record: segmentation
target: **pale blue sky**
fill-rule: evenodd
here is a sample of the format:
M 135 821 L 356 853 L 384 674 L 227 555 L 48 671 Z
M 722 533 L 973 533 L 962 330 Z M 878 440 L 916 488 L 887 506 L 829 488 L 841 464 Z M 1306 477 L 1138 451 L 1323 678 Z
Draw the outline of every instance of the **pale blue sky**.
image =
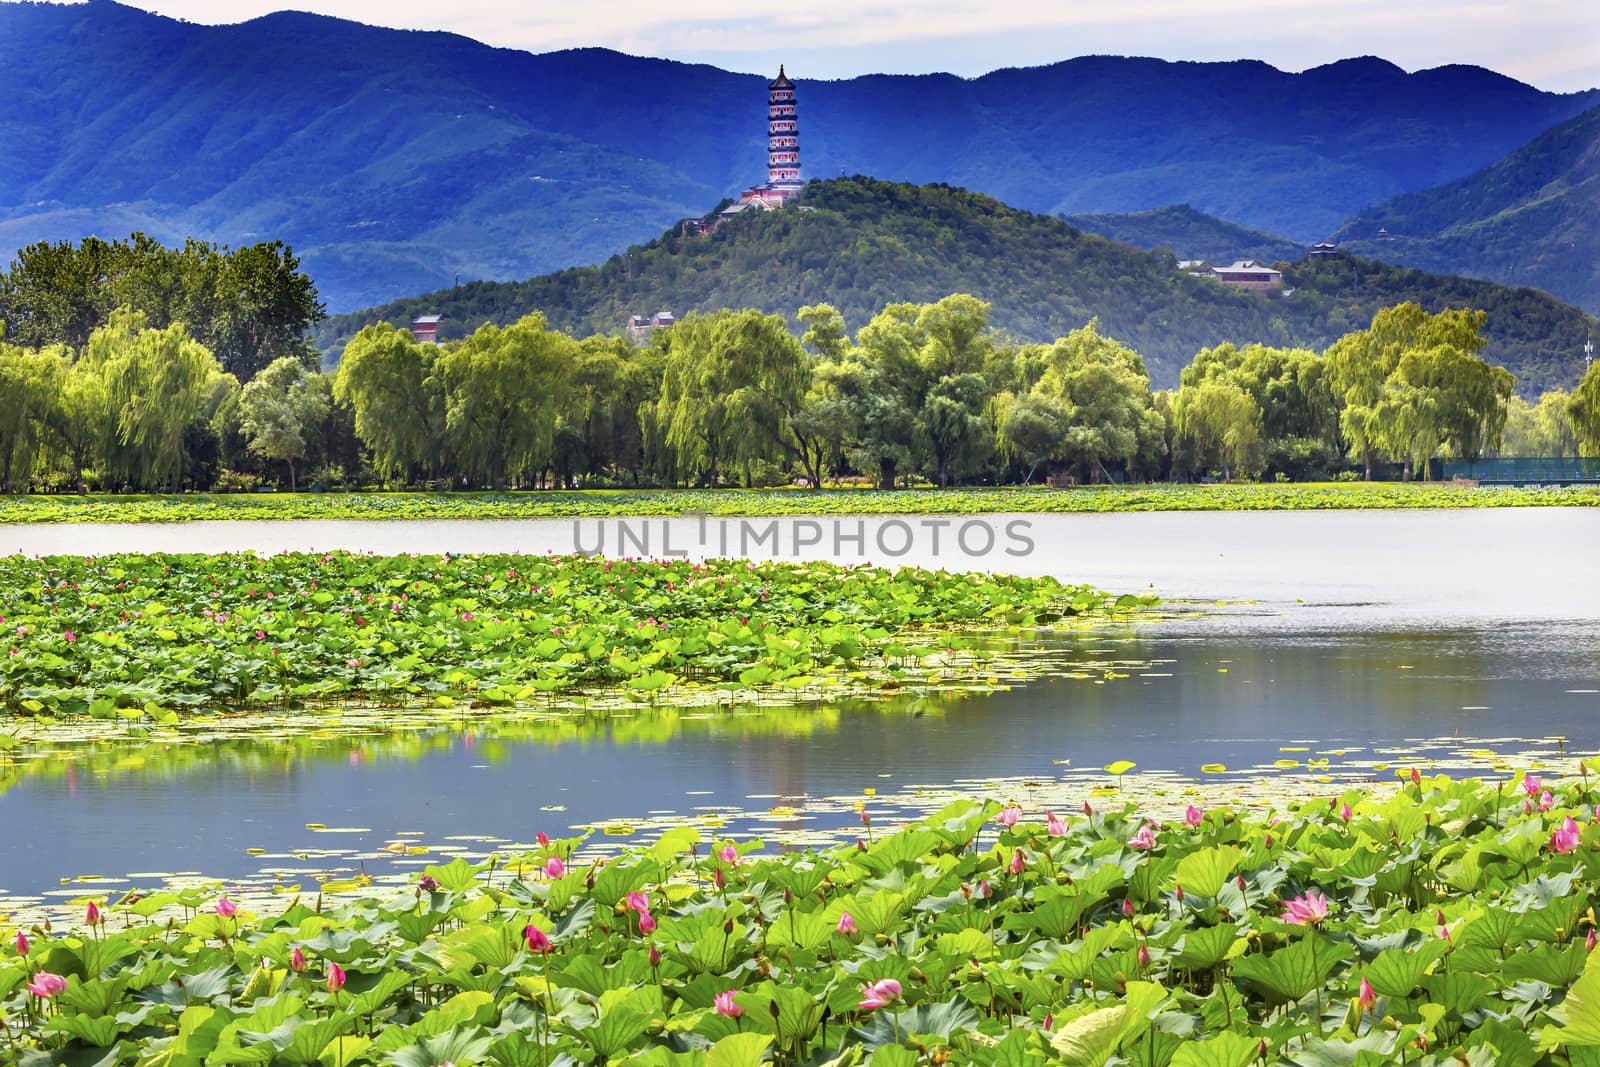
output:
M 497 45 L 539 51 L 594 44 L 637 54 L 706 62 L 734 70 L 765 72 L 781 61 L 798 77 L 835 78 L 870 72 L 912 73 L 946 71 L 969 76 L 1006 66 L 1030 66 L 1094 52 L 1203 60 L 1259 58 L 1286 70 L 1300 70 L 1351 55 L 1377 54 L 1410 70 L 1459 62 L 1482 65 L 1550 90 L 1600 87 L 1600 1 L 1584 0 L 1103 0 L 1089 4 L 1078 0 L 795 0 L 759 6 L 732 0 L 369 0 L 133 0 L 136 6 L 199 22 L 236 22 L 287 6 L 393 27 L 451 30 Z M 768 7 L 772 14 L 745 15 L 753 7 Z

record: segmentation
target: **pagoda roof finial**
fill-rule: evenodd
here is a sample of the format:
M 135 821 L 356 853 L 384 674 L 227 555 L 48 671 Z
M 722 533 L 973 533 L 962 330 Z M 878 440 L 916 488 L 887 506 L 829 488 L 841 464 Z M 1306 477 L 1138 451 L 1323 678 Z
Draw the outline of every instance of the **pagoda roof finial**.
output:
M 794 84 L 786 75 L 784 65 L 780 63 L 780 72 L 776 79 L 769 84 L 769 89 L 790 89 L 794 88 Z

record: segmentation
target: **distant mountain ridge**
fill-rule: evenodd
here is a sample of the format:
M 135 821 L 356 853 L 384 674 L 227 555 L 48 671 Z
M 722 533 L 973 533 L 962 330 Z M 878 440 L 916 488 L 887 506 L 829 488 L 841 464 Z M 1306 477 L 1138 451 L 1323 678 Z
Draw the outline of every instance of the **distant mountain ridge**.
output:
M 1180 259 L 1224 263 L 1245 258 L 1268 262 L 1299 260 L 1308 251 L 1305 245 L 1276 235 L 1246 228 L 1198 211 L 1187 203 L 1126 214 L 1081 214 L 1064 216 L 1064 220 L 1077 228 L 1145 249 L 1167 249 Z
M 576 268 L 515 283 L 473 283 L 328 320 L 318 334 L 319 347 L 335 358 L 345 341 L 368 322 L 406 324 L 417 314 L 444 313 L 444 338 L 460 337 L 485 322 L 506 323 L 538 310 L 556 327 L 581 334 L 620 332 L 630 314 L 750 307 L 794 318 L 800 305 L 833 302 L 854 330 L 888 302 L 933 300 L 962 291 L 993 303 L 992 324 L 1024 341 L 1052 341 L 1098 316 L 1102 331 L 1141 351 L 1157 386 L 1176 386 L 1179 370 L 1199 349 L 1227 341 L 1323 347 L 1346 332 L 1365 327 L 1377 309 L 1411 299 L 1433 311 L 1470 305 L 1489 312 L 1487 358 L 1513 369 L 1524 392 L 1575 383 L 1582 369 L 1581 342 L 1600 322 L 1538 291 L 1433 275 L 1343 255 L 1311 258 L 1284 268 L 1288 298 L 1246 292 L 1179 270 L 1172 255 L 1146 251 L 1080 231 L 1053 217 L 1011 209 L 989 197 L 943 185 L 914 186 L 857 178 L 811 182 L 797 207 L 738 215 L 703 238 L 676 230 L 594 267 Z
M 764 176 L 764 78 L 592 49 L 530 55 L 448 34 L 389 30 L 289 11 L 226 27 L 183 23 L 103 0 L 80 5 L 0 4 L 0 98 L 0 252 L 34 241 L 143 230 L 170 242 L 191 234 L 228 243 L 280 237 L 294 245 L 335 311 L 474 278 L 515 278 L 602 259 Z M 1480 68 L 1452 66 L 1411 74 L 1369 56 L 1290 75 L 1258 62 L 1194 63 L 1096 56 L 976 77 L 876 75 L 829 83 L 798 76 L 802 167 L 810 177 L 853 172 L 912 182 L 949 181 L 1037 212 L 1122 213 L 1177 203 L 1299 241 L 1319 239 L 1368 204 L 1466 176 L 1599 101 L 1600 93 L 1550 94 Z
M 1553 128 L 1490 166 L 1449 184 L 1409 194 L 1363 209 L 1335 235 L 1354 251 L 1397 263 L 1541 288 L 1592 312 L 1600 312 L 1600 110 L 1599 106 Z

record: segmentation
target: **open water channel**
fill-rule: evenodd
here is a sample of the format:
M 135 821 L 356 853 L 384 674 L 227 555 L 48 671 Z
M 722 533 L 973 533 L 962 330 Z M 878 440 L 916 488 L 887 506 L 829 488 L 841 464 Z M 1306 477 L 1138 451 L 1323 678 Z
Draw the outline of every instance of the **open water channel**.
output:
M 1092 633 L 1047 637 L 1061 666 L 1048 677 L 1008 690 L 833 707 L 648 710 L 609 720 L 544 720 L 282 733 L 249 739 L 199 735 L 179 746 L 71 744 L 0 770 L 0 909 L 191 874 L 251 885 L 303 884 L 364 869 L 381 877 L 459 852 L 476 856 L 590 823 L 609 828 L 596 841 L 616 846 L 689 818 L 719 833 L 799 845 L 854 832 L 863 800 L 883 820 L 931 807 L 956 790 L 1073 809 L 1112 781 L 1100 768 L 1117 759 L 1138 763 L 1121 787 L 1175 800 L 1195 781 L 1214 792 L 1330 790 L 1343 783 L 1387 779 L 1413 764 L 1486 770 L 1560 754 L 1600 751 L 1600 508 L 1499 510 L 952 517 L 936 552 L 921 518 L 845 520 L 843 549 L 836 552 L 834 520 L 777 520 L 775 541 L 761 520 L 755 554 L 1044 572 L 1116 591 L 1154 591 L 1208 610 Z M 597 521 L 417 522 L 233 522 L 162 526 L 0 527 L 0 551 L 78 553 L 166 550 L 571 551 L 576 545 L 637 552 L 643 536 L 654 554 L 718 552 L 721 519 L 598 525 Z M 986 522 L 997 536 L 986 553 L 981 533 L 966 523 Z M 428 848 L 424 856 L 396 856 L 399 842 Z M 104 883 L 60 882 L 75 875 L 104 875 Z

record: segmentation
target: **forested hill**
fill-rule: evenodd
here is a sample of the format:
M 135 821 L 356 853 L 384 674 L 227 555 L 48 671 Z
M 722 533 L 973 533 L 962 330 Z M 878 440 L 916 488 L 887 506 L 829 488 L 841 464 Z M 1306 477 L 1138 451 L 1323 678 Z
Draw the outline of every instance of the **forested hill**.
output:
M 103 0 L 80 4 L 0 3 L 0 260 L 28 242 L 146 232 L 174 246 L 190 235 L 236 246 L 265 238 L 286 240 L 300 257 L 335 312 L 469 279 L 517 278 L 602 259 L 764 177 L 765 77 L 587 49 L 537 55 L 487 46 L 457 35 L 389 30 L 289 11 L 226 27 L 183 23 Z M 812 177 L 863 172 L 894 180 L 956 183 L 1038 212 L 1130 212 L 1181 202 L 1246 226 L 1304 241 L 1319 239 L 1368 204 L 1466 176 L 1600 101 L 1600 93 L 1550 94 L 1478 67 L 1450 66 L 1412 73 L 1370 56 L 1290 74 L 1259 62 L 1191 63 L 1094 56 L 967 79 L 938 75 L 812 81 L 795 64 L 804 171 Z
M 1262 262 L 1299 259 L 1306 250 L 1305 245 L 1277 235 L 1247 228 L 1201 212 L 1188 204 L 1156 208 L 1146 211 L 1117 214 L 1081 214 L 1064 216 L 1066 222 L 1080 229 L 1145 249 L 1164 249 L 1172 252 L 1180 259 L 1204 260 L 1214 263 L 1229 263 L 1237 259 L 1252 258 Z
M 1553 128 L 1498 162 L 1461 180 L 1378 204 L 1359 213 L 1337 234 L 1357 252 L 1426 269 L 1441 270 L 1542 288 L 1591 312 L 1600 313 L 1600 107 Z M 1379 239 L 1380 227 L 1389 235 Z
M 1413 299 L 1431 311 L 1469 305 L 1489 312 L 1487 357 L 1514 370 L 1525 392 L 1575 382 L 1581 373 L 1583 340 L 1599 322 L 1541 292 L 1413 271 L 1344 256 L 1312 258 L 1284 268 L 1294 293 L 1286 298 L 1244 292 L 1178 271 L 1170 254 L 1144 251 L 1075 229 L 1056 218 L 1013 209 L 985 196 L 941 185 L 913 186 L 857 177 L 811 183 L 797 208 L 737 216 L 706 237 L 673 232 L 595 267 L 572 269 L 516 283 L 475 283 L 329 320 L 318 336 L 319 347 L 333 354 L 366 322 L 409 323 L 416 314 L 443 313 L 446 337 L 461 336 L 486 321 L 505 323 L 538 309 L 558 328 L 583 333 L 619 333 L 629 314 L 752 307 L 792 316 L 805 303 L 833 302 L 855 328 L 888 302 L 934 300 L 953 292 L 967 292 L 993 303 L 992 324 L 1025 340 L 1053 340 L 1098 315 L 1102 330 L 1144 353 L 1156 385 L 1176 386 L 1178 371 L 1199 349 L 1228 340 L 1321 348 L 1346 332 L 1365 327 L 1378 308 Z

